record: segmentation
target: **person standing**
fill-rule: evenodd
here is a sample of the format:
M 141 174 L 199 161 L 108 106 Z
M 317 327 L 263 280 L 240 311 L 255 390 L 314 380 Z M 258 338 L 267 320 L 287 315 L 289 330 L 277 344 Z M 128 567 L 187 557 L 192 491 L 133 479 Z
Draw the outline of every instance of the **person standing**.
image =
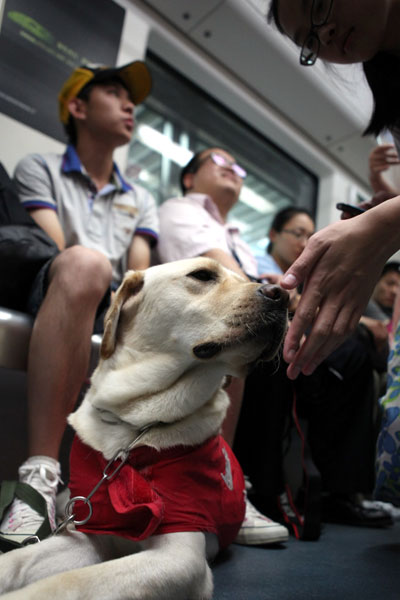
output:
M 364 205 L 368 210 L 356 217 L 356 224 L 350 219 L 335 223 L 323 229 L 314 236 L 303 253 L 288 270 L 281 283 L 285 289 L 292 289 L 306 282 L 300 303 L 285 342 L 284 356 L 288 364 L 288 376 L 294 380 L 300 373 L 310 374 L 343 340 L 355 328 L 386 262 L 400 247 L 400 195 L 392 198 L 382 197 Z M 271 0 L 269 18 L 273 20 L 281 33 L 288 36 L 300 49 L 300 64 L 306 67 L 314 65 L 318 57 L 328 62 L 348 64 L 361 63 L 373 96 L 374 106 L 370 122 L 365 133 L 377 135 L 386 130 L 391 131 L 398 155 L 400 152 L 400 39 L 398 33 L 400 25 L 400 2 L 396 0 L 327 0 L 307 2 L 300 0 Z M 382 404 L 385 410 L 382 428 L 378 442 L 377 493 L 398 502 L 400 491 L 398 468 L 400 454 L 399 431 L 400 400 L 398 386 L 400 329 L 398 325 L 394 337 L 394 351 L 389 360 L 388 390 Z
M 316 233 L 299 259 L 290 267 L 282 281 L 283 288 L 292 289 L 307 279 L 300 304 L 285 342 L 284 355 L 289 364 L 288 375 L 294 379 L 301 371 L 308 375 L 331 353 L 356 326 L 385 263 L 400 246 L 400 201 L 398 195 L 357 216 L 357 228 L 350 218 L 333 224 Z M 400 44 L 398 33 L 400 22 L 400 3 L 396 0 L 360 0 L 350 3 L 343 0 L 327 0 L 305 4 L 298 0 L 273 0 L 270 4 L 270 19 L 274 20 L 280 32 L 292 39 L 300 47 L 300 63 L 304 66 L 312 66 L 318 58 L 334 63 L 362 63 L 370 87 L 374 97 L 374 111 L 366 133 L 378 134 L 385 129 L 391 130 L 398 150 L 400 141 L 399 130 L 400 112 L 398 83 L 400 79 Z

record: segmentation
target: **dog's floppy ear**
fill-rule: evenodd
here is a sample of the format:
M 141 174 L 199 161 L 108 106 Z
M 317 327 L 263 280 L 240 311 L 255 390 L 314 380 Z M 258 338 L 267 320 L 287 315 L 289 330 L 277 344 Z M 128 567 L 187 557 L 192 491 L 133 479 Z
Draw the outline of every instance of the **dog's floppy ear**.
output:
M 110 307 L 106 314 L 104 324 L 104 331 L 100 351 L 101 359 L 107 359 L 112 355 L 115 349 L 118 325 L 120 317 L 121 310 L 125 302 L 131 297 L 137 294 L 142 289 L 144 282 L 144 273 L 141 271 L 129 271 L 125 276 L 123 282 L 116 292 Z

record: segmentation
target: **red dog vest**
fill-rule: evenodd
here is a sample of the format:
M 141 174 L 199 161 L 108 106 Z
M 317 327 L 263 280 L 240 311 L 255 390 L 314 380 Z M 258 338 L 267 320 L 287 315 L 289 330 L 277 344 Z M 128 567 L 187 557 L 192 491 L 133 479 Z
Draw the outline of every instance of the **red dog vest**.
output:
M 111 481 L 105 481 L 92 497 L 93 515 L 86 524 L 76 528 L 86 533 L 111 534 L 134 540 L 142 540 L 154 534 L 191 531 L 211 532 L 218 536 L 221 548 L 226 547 L 235 539 L 244 517 L 245 510 L 244 493 L 244 480 L 242 471 L 233 453 L 221 436 L 216 436 L 195 447 L 182 446 L 160 451 L 144 445 L 132 450 L 126 463 Z M 87 496 L 102 477 L 104 469 L 108 462 L 101 453 L 92 449 L 75 436 L 71 452 L 71 472 L 69 485 L 72 496 Z M 84 520 L 89 512 L 86 505 L 78 501 L 73 508 L 76 520 Z M 118 463 L 110 468 L 111 473 Z

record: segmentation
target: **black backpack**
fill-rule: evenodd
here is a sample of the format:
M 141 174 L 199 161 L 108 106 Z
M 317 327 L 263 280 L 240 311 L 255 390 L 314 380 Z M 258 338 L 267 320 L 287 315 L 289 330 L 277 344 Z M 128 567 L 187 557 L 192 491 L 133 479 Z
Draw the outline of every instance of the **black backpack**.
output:
M 7 308 L 24 311 L 29 292 L 36 276 L 42 266 L 59 252 L 58 247 L 42 228 L 38 226 L 21 204 L 13 183 L 0 162 L 0 306 Z

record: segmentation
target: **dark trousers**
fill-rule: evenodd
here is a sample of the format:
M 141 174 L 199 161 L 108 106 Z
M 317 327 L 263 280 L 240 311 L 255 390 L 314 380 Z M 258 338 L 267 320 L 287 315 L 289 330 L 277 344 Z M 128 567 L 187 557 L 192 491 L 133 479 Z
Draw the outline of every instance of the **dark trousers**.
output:
M 266 498 L 273 498 L 284 490 L 283 456 L 290 439 L 292 405 L 295 396 L 298 416 L 307 422 L 307 438 L 313 460 L 321 475 L 323 492 L 349 494 L 358 492 L 370 494 L 374 485 L 374 465 L 376 434 L 373 418 L 375 401 L 371 358 L 363 340 L 354 334 L 310 376 L 301 376 L 293 383 L 286 376 L 286 364 L 282 361 L 257 367 L 247 378 L 243 403 L 235 440 L 234 449 L 245 473 L 250 479 L 257 494 Z

